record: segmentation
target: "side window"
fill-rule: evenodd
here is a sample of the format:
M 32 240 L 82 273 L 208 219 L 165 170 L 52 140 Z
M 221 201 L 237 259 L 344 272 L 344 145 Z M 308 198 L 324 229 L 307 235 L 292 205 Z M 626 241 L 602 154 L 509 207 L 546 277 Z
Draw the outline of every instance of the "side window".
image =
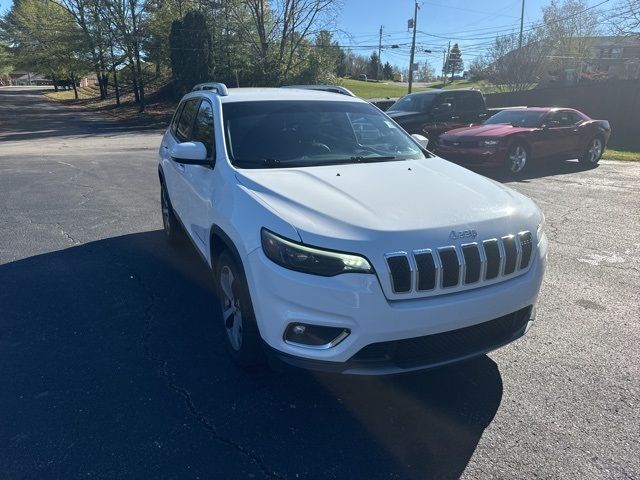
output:
M 448 103 L 452 105 L 451 113 L 454 113 L 458 111 L 457 104 L 455 96 L 451 95 L 446 95 L 448 96 L 444 96 L 440 97 L 439 105 L 440 104 L 444 103 Z
M 568 111 L 560 111 L 555 114 L 553 119 L 558 122 L 558 126 L 563 127 L 567 127 L 575 125 L 580 119 L 577 115 L 572 112 Z
M 189 137 L 191 128 L 196 111 L 199 99 L 195 98 L 186 101 L 183 107 L 177 122 L 175 136 L 179 142 L 185 142 Z
M 582 117 L 576 113 L 574 112 L 568 112 L 568 118 L 570 122 L 570 125 L 575 125 L 583 121 Z
M 213 159 L 214 157 L 214 126 L 213 109 L 211 103 L 207 100 L 203 100 L 201 103 L 196 116 L 191 137 L 191 140 L 201 142 L 206 146 L 208 158 Z
M 460 94 L 458 98 L 457 111 L 462 113 L 471 112 L 478 112 L 484 110 L 484 104 L 482 98 L 480 94 L 476 92 L 465 92 Z
M 185 101 L 178 106 L 178 107 L 174 116 L 172 120 L 172 123 L 170 129 L 172 134 L 175 136 L 177 135 L 177 128 L 178 122 L 185 104 Z

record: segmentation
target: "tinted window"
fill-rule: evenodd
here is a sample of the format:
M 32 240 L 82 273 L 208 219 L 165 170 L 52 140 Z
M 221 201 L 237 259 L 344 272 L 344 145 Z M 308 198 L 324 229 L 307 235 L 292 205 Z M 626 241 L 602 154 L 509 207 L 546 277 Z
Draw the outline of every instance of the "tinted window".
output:
M 177 134 L 177 127 L 183 107 L 184 107 L 184 103 L 181 103 L 177 109 L 172 121 L 171 127 L 171 131 L 174 136 L 178 135 Z
M 223 116 L 228 151 L 233 164 L 241 168 L 273 168 L 401 160 L 426 158 L 420 148 L 405 131 L 398 127 L 375 107 L 369 104 L 356 102 L 285 101 L 229 102 L 223 105 Z
M 197 113 L 193 127 L 191 138 L 194 141 L 202 142 L 205 146 L 207 150 L 207 154 L 208 158 L 213 158 L 214 132 L 214 128 L 213 111 L 211 103 L 204 99 L 201 103 Z
M 189 137 L 190 131 L 196 111 L 199 99 L 191 99 L 186 101 L 183 108 L 177 123 L 175 135 L 179 142 L 185 142 Z
M 497 113 L 484 122 L 486 124 L 510 124 L 519 127 L 534 128 L 540 126 L 542 118 L 546 113 L 541 111 L 519 110 L 505 110 Z
M 421 93 L 419 94 L 415 94 L 407 95 L 401 98 L 388 109 L 389 112 L 397 111 L 408 112 L 425 112 L 430 109 L 433 104 L 437 94 L 425 94 Z
M 559 126 L 564 127 L 568 126 L 572 126 L 582 121 L 582 118 L 577 114 L 573 112 L 569 111 L 562 111 L 556 112 L 553 116 L 553 121 L 557 121 Z
M 458 95 L 457 112 L 476 112 L 484 110 L 484 102 L 480 93 L 478 92 L 463 92 Z

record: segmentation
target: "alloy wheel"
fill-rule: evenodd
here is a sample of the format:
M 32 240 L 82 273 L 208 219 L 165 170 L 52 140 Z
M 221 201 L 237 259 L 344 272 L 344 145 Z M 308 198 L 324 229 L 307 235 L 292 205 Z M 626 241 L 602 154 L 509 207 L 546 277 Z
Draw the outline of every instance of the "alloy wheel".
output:
M 525 148 L 521 145 L 517 145 L 510 150 L 509 157 L 509 167 L 512 173 L 517 173 L 521 172 L 524 168 L 526 164 L 527 158 L 527 153 Z
M 602 154 L 602 141 L 598 138 L 594 138 L 589 147 L 587 156 L 590 163 L 593 163 L 597 162 Z
M 243 322 L 240 301 L 234 290 L 234 276 L 232 270 L 225 264 L 220 271 L 220 285 L 222 292 L 222 315 L 226 333 L 233 349 L 239 351 L 242 346 L 242 340 Z

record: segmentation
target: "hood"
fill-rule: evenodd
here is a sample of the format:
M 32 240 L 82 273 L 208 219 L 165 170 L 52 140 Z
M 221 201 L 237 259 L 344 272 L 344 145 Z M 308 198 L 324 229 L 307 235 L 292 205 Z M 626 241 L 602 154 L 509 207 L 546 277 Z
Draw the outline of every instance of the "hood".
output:
M 477 125 L 450 130 L 440 136 L 441 138 L 448 139 L 452 137 L 503 137 L 513 134 L 532 131 L 533 128 L 517 127 L 507 124 L 487 124 L 485 125 Z
M 272 208 L 283 219 L 297 229 L 304 243 L 346 251 L 362 252 L 369 249 L 366 244 L 372 242 L 384 252 L 429 247 L 430 242 L 443 246 L 452 230 L 460 231 L 474 228 L 483 239 L 513 233 L 528 228 L 536 228 L 540 214 L 531 200 L 502 185 L 440 158 L 377 163 L 278 169 L 238 170 L 237 175 L 238 181 Z

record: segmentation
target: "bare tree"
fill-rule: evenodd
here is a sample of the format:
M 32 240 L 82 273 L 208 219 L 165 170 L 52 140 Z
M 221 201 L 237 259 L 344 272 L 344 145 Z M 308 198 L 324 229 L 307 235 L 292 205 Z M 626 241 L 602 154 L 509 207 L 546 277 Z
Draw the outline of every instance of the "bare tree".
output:
M 531 33 L 524 37 L 523 46 L 519 48 L 519 36 L 515 34 L 497 37 L 494 44 L 489 50 L 486 61 L 486 78 L 495 86 L 498 91 L 507 92 L 528 90 L 537 84 L 545 64 L 546 50 L 544 42 L 535 34 Z
M 543 8 L 543 21 L 538 33 L 544 40 L 548 52 L 547 56 L 550 68 L 554 69 L 580 69 L 583 62 L 591 56 L 592 37 L 598 34 L 600 25 L 599 12 L 589 6 L 586 0 L 552 0 L 550 4 Z
M 611 22 L 612 30 L 615 34 L 626 36 L 640 36 L 640 0 L 621 0 L 616 6 Z

